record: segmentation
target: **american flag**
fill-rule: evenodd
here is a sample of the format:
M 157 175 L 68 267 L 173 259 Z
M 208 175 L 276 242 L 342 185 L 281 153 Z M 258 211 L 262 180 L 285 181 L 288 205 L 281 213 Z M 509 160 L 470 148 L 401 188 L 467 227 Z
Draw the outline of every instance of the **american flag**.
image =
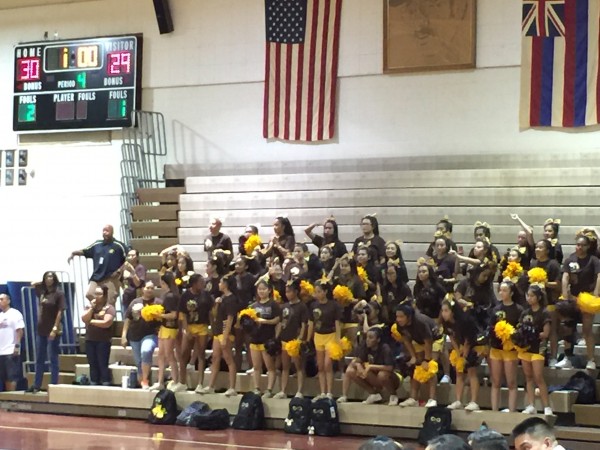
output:
M 533 127 L 580 127 L 594 125 L 600 123 L 600 93 L 599 88 L 600 74 L 598 67 L 600 56 L 600 2 L 596 0 L 523 0 L 520 127 L 524 128 Z
M 263 134 L 264 138 L 275 138 L 292 141 L 319 141 L 331 139 L 334 135 L 340 24 L 342 0 L 265 0 L 266 32 L 266 51 Z

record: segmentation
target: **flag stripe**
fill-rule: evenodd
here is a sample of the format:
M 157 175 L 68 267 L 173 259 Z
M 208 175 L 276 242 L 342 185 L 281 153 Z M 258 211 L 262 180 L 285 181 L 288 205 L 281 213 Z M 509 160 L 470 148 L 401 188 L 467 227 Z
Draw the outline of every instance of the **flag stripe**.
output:
M 588 0 L 579 0 L 577 3 L 577 21 L 578 25 L 576 31 L 577 38 L 576 49 L 576 71 L 575 86 L 574 109 L 574 126 L 585 126 L 585 114 L 587 99 L 587 58 L 588 36 Z
M 551 122 L 552 126 L 561 127 L 563 126 L 564 94 L 564 68 L 559 64 L 554 64 L 553 77 L 552 114 L 552 118 Z M 554 61 L 563 61 L 565 57 L 565 39 L 554 39 Z
M 293 46 L 286 46 L 286 68 L 284 73 L 285 79 L 285 90 L 284 113 L 284 119 L 283 123 L 284 133 L 284 139 L 289 140 L 290 136 L 290 104 L 291 90 L 292 60 Z
M 269 82 L 271 69 L 270 61 L 271 55 L 271 45 L 268 41 L 265 46 L 265 51 L 266 55 L 265 60 L 265 75 L 264 98 L 264 104 L 265 118 L 263 122 L 263 136 L 267 137 L 271 134 L 270 131 L 270 117 L 266 112 L 270 110 L 270 89 L 271 83 Z
M 565 69 L 565 82 L 564 95 L 563 118 L 563 126 L 568 127 L 572 127 L 574 123 L 574 101 L 573 103 L 574 94 L 575 72 L 576 72 L 575 65 L 576 61 L 574 56 L 576 52 L 576 38 L 574 30 L 576 29 L 576 15 L 573 3 L 565 3 L 565 28 L 570 31 L 565 35 L 565 44 L 566 44 L 564 65 Z
M 303 86 L 304 64 L 304 59 L 305 45 L 301 43 L 298 47 L 298 52 L 297 61 L 298 65 L 297 72 L 296 103 L 295 107 L 296 109 L 295 132 L 294 136 L 295 140 L 301 140 L 301 126 L 303 122 L 302 117 L 303 95 Z
M 554 64 L 554 39 L 542 39 L 542 66 L 541 81 L 540 115 L 539 119 L 541 126 L 551 126 L 552 110 L 553 82 Z
M 540 124 L 540 112 L 542 80 L 542 63 L 541 65 L 543 43 L 542 39 L 538 37 L 534 37 L 531 39 L 532 43 L 532 51 L 531 86 L 530 113 L 530 120 L 532 125 L 536 126 Z
M 319 102 L 318 115 L 319 119 L 317 122 L 317 140 L 323 140 L 323 123 L 324 119 L 326 98 L 325 89 L 327 81 L 328 67 L 328 46 L 329 38 L 328 40 L 330 13 L 330 8 L 325 8 L 323 12 L 323 18 L 320 22 L 323 27 L 321 47 L 321 62 L 320 67 L 322 68 L 320 76 L 319 89 Z

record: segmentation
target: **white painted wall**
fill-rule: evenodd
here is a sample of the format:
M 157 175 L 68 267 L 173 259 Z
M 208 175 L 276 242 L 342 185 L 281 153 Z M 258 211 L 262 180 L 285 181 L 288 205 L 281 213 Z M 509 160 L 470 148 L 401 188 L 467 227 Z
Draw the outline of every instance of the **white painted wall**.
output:
M 97 239 L 104 223 L 119 225 L 119 133 L 78 136 L 66 145 L 56 135 L 44 136 L 39 143 L 20 142 L 12 130 L 12 48 L 17 42 L 40 40 L 45 30 L 64 38 L 144 32 L 143 108 L 165 113 L 171 162 L 192 163 L 227 160 L 252 161 L 447 154 L 477 154 L 584 150 L 598 149 L 597 132 L 519 131 L 518 122 L 521 0 L 478 0 L 477 70 L 401 75 L 382 75 L 383 2 L 379 0 L 345 0 L 342 17 L 337 138 L 332 143 L 305 145 L 265 141 L 261 136 L 264 59 L 264 33 L 263 0 L 171 0 L 175 33 L 159 36 L 151 0 L 98 0 L 56 5 L 46 0 L 46 6 L 16 8 L 0 11 L 0 121 L 0 148 L 29 148 L 29 166 L 37 174 L 27 187 L 0 187 L 0 248 L 6 256 L 0 272 L 0 281 L 38 278 L 45 269 L 65 269 L 68 253 Z

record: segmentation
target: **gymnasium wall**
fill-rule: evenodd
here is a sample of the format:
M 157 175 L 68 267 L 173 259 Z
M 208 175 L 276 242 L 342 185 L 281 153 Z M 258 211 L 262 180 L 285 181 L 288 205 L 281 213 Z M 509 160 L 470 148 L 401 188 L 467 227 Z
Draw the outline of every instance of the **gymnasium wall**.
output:
M 144 33 L 143 108 L 165 113 L 171 163 L 217 163 L 224 160 L 254 161 L 466 154 L 537 153 L 588 151 L 598 148 L 596 133 L 561 133 L 553 131 L 518 131 L 518 118 L 521 0 L 478 0 L 477 70 L 399 75 L 382 75 L 383 0 L 345 0 L 342 17 L 337 138 L 331 143 L 310 145 L 267 142 L 261 136 L 264 63 L 264 31 L 263 0 L 170 0 L 176 32 L 159 36 L 151 0 L 95 0 L 64 2 L 38 0 L 44 6 L 24 7 L 16 0 L 3 0 L 0 15 L 0 148 L 26 148 L 30 150 L 29 169 L 36 170 L 27 187 L 0 187 L 0 248 L 16 263 L 3 265 L 0 280 L 38 278 L 45 269 L 65 270 L 68 253 L 97 239 L 104 223 L 119 225 L 120 132 L 23 137 L 20 141 L 12 131 L 12 47 L 17 43 L 41 39 L 45 31 L 66 38 L 137 32 Z

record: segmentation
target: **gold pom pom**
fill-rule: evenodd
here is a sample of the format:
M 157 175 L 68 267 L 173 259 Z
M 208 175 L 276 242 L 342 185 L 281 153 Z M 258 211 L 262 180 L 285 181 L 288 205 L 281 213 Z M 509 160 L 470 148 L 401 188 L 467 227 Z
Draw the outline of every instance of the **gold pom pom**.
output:
M 147 322 L 156 321 L 162 320 L 161 319 L 160 315 L 164 314 L 164 307 L 159 304 L 153 304 L 151 305 L 147 305 L 142 308 L 141 313 L 142 319 Z
M 273 295 L 274 299 L 277 303 L 281 303 L 282 301 L 282 297 L 278 290 L 273 290 Z
M 251 308 L 247 308 L 242 310 L 238 313 L 238 319 L 241 319 L 242 316 L 247 316 L 253 320 L 255 322 L 258 318 L 257 312 L 253 309 Z
M 402 335 L 398 329 L 398 327 L 396 323 L 394 323 L 391 328 L 391 334 L 394 340 L 398 342 L 402 342 Z
M 254 235 L 249 236 L 245 243 L 244 244 L 244 249 L 246 253 L 246 255 L 251 255 L 255 248 L 261 246 L 262 244 L 261 238 L 257 235 L 252 234 Z
M 545 269 L 544 269 L 540 267 L 536 267 L 529 270 L 528 273 L 529 282 L 532 283 L 539 283 L 544 284 L 547 282 L 548 278 Z
M 581 292 L 577 297 L 577 304 L 580 310 L 584 313 L 593 314 L 597 314 L 600 310 L 600 297 L 596 297 L 588 292 Z
M 457 351 L 453 349 L 450 353 L 449 357 L 450 363 L 453 367 L 454 366 L 457 373 L 464 373 L 466 361 Z
M 347 286 L 341 285 L 337 285 L 333 291 L 333 296 L 335 300 L 339 302 L 342 306 L 346 306 L 353 302 L 353 294 L 351 290 Z
M 508 263 L 507 268 L 503 271 L 502 276 L 511 280 L 516 279 L 523 273 L 523 267 L 518 262 L 514 261 Z
M 503 344 L 508 341 L 510 341 L 511 337 L 515 333 L 515 328 L 509 323 L 505 320 L 501 320 L 496 323 L 494 327 L 494 331 L 498 339 L 500 339 Z
M 438 366 L 437 362 L 433 360 L 429 362 L 424 362 L 424 363 L 416 367 L 414 373 L 414 379 L 418 382 L 422 384 L 429 382 L 438 372 Z
M 305 299 L 309 298 L 313 298 L 312 297 L 314 293 L 314 287 L 310 282 L 306 280 L 302 280 L 300 284 L 300 290 L 301 288 L 300 294 L 301 298 Z
M 284 349 L 289 356 L 292 357 L 298 357 L 300 354 L 301 342 L 299 339 L 295 339 L 287 342 L 284 345 Z
M 327 345 L 326 350 L 328 355 L 331 360 L 337 361 L 342 359 L 344 355 L 344 353 L 342 347 L 340 343 L 336 341 L 332 341 Z
M 353 346 L 351 342 L 347 337 L 343 337 L 340 342 L 341 347 L 345 355 L 349 354 L 352 351 L 353 347 Z

